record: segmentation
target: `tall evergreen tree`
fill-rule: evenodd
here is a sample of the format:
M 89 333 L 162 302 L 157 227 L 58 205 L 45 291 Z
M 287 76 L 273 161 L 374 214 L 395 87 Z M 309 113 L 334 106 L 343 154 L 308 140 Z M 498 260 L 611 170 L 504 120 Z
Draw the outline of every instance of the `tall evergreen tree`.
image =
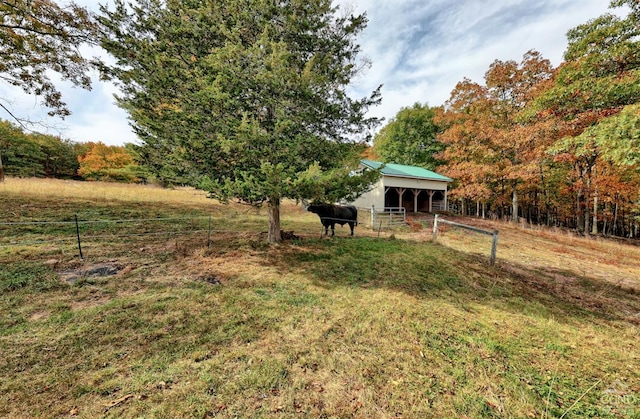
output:
M 134 128 L 144 144 L 140 154 L 159 176 L 166 176 L 207 189 L 211 196 L 225 200 L 234 198 L 256 205 L 267 204 L 270 220 L 268 241 L 280 241 L 280 201 L 285 198 L 337 198 L 362 193 L 373 176 L 349 176 L 368 136 L 361 134 L 377 124 L 377 119 L 365 117 L 366 110 L 380 101 L 379 88 L 366 97 L 355 101 L 346 94 L 346 87 L 361 68 L 356 37 L 366 25 L 366 16 L 341 16 L 330 0 L 189 0 L 140 0 L 133 2 L 117 0 L 113 9 L 102 8 L 103 47 L 117 59 L 116 65 L 103 69 L 107 75 L 119 81 L 122 92 L 118 103 L 130 113 Z
M 79 164 L 77 155 L 75 149 L 75 143 L 67 139 L 62 139 L 55 136 L 35 133 L 28 136 L 38 145 L 44 157 L 41 162 L 45 177 L 62 178 L 72 178 L 78 175 Z
M 40 147 L 34 140 L 24 133 L 21 128 L 8 121 L 0 120 L 0 150 L 2 150 L 0 157 L 2 171 L 0 173 L 2 179 L 6 175 L 25 177 L 44 176 L 44 171 L 41 161 L 42 162 L 45 156 Z

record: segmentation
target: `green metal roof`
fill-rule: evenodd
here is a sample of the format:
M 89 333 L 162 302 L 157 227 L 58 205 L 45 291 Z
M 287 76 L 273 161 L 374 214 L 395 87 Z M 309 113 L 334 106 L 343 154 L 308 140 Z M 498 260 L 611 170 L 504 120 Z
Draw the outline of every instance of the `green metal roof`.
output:
M 415 178 L 448 182 L 452 182 L 453 179 L 439 174 L 421 167 L 404 165 L 390 163 L 383 163 L 364 159 L 360 161 L 364 165 L 373 169 L 378 169 L 384 164 L 384 166 L 381 171 L 382 175 L 401 177 Z

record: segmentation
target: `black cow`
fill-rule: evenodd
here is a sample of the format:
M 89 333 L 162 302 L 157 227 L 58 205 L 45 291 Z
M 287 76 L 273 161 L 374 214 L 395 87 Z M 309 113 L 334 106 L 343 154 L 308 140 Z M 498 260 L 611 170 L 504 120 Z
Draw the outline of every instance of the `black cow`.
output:
M 328 235 L 328 228 L 331 227 L 333 237 L 335 234 L 335 224 L 341 224 L 339 225 L 349 224 L 352 237 L 354 233 L 354 228 L 357 223 L 357 208 L 351 205 L 345 206 L 326 204 L 312 204 L 306 209 L 309 211 L 317 214 L 320 218 L 321 222 L 325 228 L 325 235 Z

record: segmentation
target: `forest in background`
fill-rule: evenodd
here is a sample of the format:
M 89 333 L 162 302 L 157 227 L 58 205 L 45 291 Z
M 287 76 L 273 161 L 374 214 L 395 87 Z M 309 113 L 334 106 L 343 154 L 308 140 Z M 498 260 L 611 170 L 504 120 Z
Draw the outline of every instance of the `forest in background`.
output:
M 9 121 L 0 121 L 0 181 L 4 180 L 4 175 L 18 177 L 41 177 L 109 181 L 131 183 L 144 181 L 146 175 L 144 169 L 135 162 L 135 145 L 129 144 L 122 146 L 110 146 L 100 142 L 75 142 L 55 136 L 33 132 L 27 132 L 19 126 Z
M 569 227 L 586 234 L 603 234 L 630 237 L 638 237 L 640 217 L 640 2 L 614 1 L 611 7 L 626 6 L 630 13 L 625 17 L 605 14 L 569 31 L 565 61 L 556 68 L 536 51 L 526 52 L 520 62 L 495 60 L 488 68 L 481 83 L 466 78 L 459 82 L 444 106 L 432 107 L 418 103 L 403 109 L 376 135 L 370 157 L 390 162 L 423 166 L 455 179 L 449 196 L 459 212 L 468 215 L 489 216 L 538 224 Z
M 626 7 L 627 16 L 606 14 L 568 31 L 565 61 L 556 68 L 536 51 L 526 52 L 520 62 L 495 60 L 488 69 L 482 82 L 465 79 L 459 82 L 443 106 L 433 107 L 419 103 L 402 109 L 373 139 L 373 146 L 366 151 L 368 157 L 387 162 L 416 165 L 438 171 L 455 179 L 449 196 L 458 213 L 572 228 L 584 233 L 637 237 L 640 215 L 640 45 L 640 4 L 630 0 L 613 0 L 611 7 Z M 155 168 L 145 163 L 145 148 L 134 145 L 108 146 L 99 142 L 76 143 L 53 136 L 29 132 L 12 122 L 0 121 L 0 175 L 70 178 L 130 182 L 153 180 Z M 257 121 L 260 126 L 263 115 L 258 112 Z M 160 154 L 165 161 L 168 154 Z

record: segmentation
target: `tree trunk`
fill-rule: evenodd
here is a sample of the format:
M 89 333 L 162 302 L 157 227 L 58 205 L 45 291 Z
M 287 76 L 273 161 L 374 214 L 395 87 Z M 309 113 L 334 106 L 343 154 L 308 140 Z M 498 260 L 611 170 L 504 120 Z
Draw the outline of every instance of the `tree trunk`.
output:
M 282 238 L 280 224 L 280 202 L 279 198 L 271 198 L 268 202 L 269 224 L 269 228 L 268 235 L 267 239 L 269 243 L 274 243 L 281 242 Z
M 614 208 L 613 231 L 613 235 L 615 236 L 618 235 L 618 221 L 617 223 L 618 215 L 618 203 L 616 200 Z
M 517 190 L 514 188 L 512 196 L 512 220 L 510 220 L 514 223 L 518 223 L 518 210 L 519 206 Z
M 2 154 L 0 149 L 0 183 L 3 183 L 5 180 L 5 175 L 2 162 Z
M 589 169 L 586 176 L 586 184 L 584 200 L 584 231 L 585 235 L 590 235 L 591 209 L 590 205 L 591 189 L 591 174 Z
M 597 186 L 596 184 L 594 194 L 593 217 L 592 234 L 597 235 L 598 233 L 598 221 L 597 217 L 598 205 L 598 191 Z
M 581 188 L 577 190 L 576 203 L 576 218 L 575 220 L 576 224 L 575 228 L 581 233 L 583 233 L 582 229 L 583 229 L 584 225 L 583 224 L 583 218 L 582 218 L 584 214 L 581 208 L 582 194 L 582 188 Z

